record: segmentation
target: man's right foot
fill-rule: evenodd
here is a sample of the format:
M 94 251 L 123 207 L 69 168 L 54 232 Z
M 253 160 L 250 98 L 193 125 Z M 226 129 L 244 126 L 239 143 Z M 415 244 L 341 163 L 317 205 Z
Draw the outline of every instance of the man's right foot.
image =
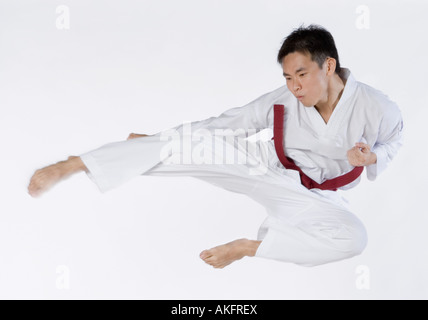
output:
M 69 157 L 67 161 L 62 161 L 57 163 L 38 170 L 34 174 L 31 179 L 29 184 L 28 189 L 29 194 L 33 197 L 38 197 L 49 190 L 60 181 L 69 176 L 75 169 L 76 165 L 73 161 L 82 161 L 76 157 Z

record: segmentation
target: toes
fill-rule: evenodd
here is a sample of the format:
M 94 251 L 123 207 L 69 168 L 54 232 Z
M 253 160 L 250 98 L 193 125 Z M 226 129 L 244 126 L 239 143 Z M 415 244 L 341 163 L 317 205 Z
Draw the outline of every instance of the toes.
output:
M 209 259 L 204 260 L 205 263 L 215 268 L 217 268 L 218 264 L 219 263 L 215 260 L 217 259 L 211 258 L 207 258 Z
M 31 195 L 33 198 L 37 198 L 41 195 L 38 193 L 30 193 L 30 197 Z
M 29 195 L 35 198 L 39 196 L 40 194 L 38 190 L 34 189 L 29 189 L 28 193 L 31 194 Z
M 33 197 L 38 197 L 43 189 L 46 188 L 46 182 L 45 178 L 39 175 L 33 177 L 30 182 L 27 189 L 28 189 L 28 193 Z
M 212 260 L 211 260 L 209 264 L 214 268 L 217 269 L 222 269 L 227 265 L 221 262 L 217 260 L 219 259 L 214 259 Z
M 212 256 L 212 254 L 210 250 L 204 250 L 202 253 L 201 251 L 200 258 L 204 260 Z
M 41 189 L 44 184 L 44 180 L 41 180 L 40 179 L 32 181 L 29 187 L 29 189 L 37 191 L 35 190 L 37 190 Z
M 210 256 L 202 259 L 207 264 L 213 267 L 214 268 L 219 269 L 223 269 L 226 265 L 221 261 L 218 260 L 220 259 L 216 256 Z
M 31 192 L 35 192 L 37 189 L 36 185 L 33 183 L 32 183 L 28 186 L 28 190 L 31 194 Z

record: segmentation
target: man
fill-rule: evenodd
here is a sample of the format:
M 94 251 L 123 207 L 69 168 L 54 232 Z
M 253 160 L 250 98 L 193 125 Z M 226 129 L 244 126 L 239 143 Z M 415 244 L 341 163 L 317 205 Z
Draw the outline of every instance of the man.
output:
M 261 227 L 257 240 L 240 239 L 202 252 L 199 257 L 215 268 L 222 268 L 246 256 L 254 256 L 298 264 L 304 266 L 314 266 L 350 258 L 362 253 L 367 243 L 366 231 L 359 219 L 350 212 L 345 200 L 337 193 L 337 189 L 345 190 L 356 186 L 365 166 L 368 179 L 373 181 L 387 166 L 402 144 L 402 118 L 399 108 L 379 91 L 356 81 L 348 69 L 341 68 L 334 40 L 330 33 L 322 27 L 312 25 L 296 29 L 286 38 L 278 54 L 278 61 L 282 67 L 286 85 L 257 99 L 245 106 L 228 110 L 219 116 L 191 123 L 192 131 L 183 125 L 171 129 L 184 144 L 165 152 L 170 143 L 164 139 L 166 131 L 151 136 L 131 134 L 126 141 L 112 143 L 87 153 L 36 171 L 29 184 L 29 193 L 35 198 L 58 182 L 77 172 L 85 171 L 103 193 L 139 175 L 176 176 L 191 176 L 233 192 L 244 194 L 265 207 L 268 217 Z M 220 163 L 224 157 L 223 148 L 213 148 L 212 140 L 204 139 L 204 158 L 214 157 L 216 163 L 196 161 L 176 161 L 181 156 L 186 156 L 184 140 L 193 151 L 198 148 L 196 134 L 197 130 L 213 133 L 220 129 L 242 130 L 247 133 L 268 128 L 274 129 L 274 139 L 247 144 L 248 140 L 226 142 L 226 148 L 254 163 L 266 164 L 253 171 L 248 163 Z M 224 142 L 223 137 L 214 135 L 214 145 Z

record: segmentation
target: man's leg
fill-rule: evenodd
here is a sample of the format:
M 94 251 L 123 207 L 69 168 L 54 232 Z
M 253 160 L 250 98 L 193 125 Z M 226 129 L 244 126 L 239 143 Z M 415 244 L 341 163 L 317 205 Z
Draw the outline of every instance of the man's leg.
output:
M 284 184 L 273 185 L 269 183 L 260 183 L 254 191 L 253 195 L 267 209 L 268 217 L 260 228 L 258 240 L 263 240 L 256 252 L 256 257 L 271 259 L 296 264 L 302 266 L 311 267 L 348 259 L 361 254 L 367 245 L 367 234 L 363 223 L 349 209 L 346 205 L 341 204 L 334 193 L 329 191 L 325 192 L 321 195 L 303 188 L 291 188 Z
M 30 181 L 28 188 L 28 192 L 31 196 L 36 198 L 40 196 L 44 193 L 48 191 L 59 182 L 66 179 L 74 174 L 85 171 L 88 175 L 89 171 L 80 157 L 76 156 L 70 156 L 67 160 L 58 162 L 58 163 L 45 167 L 36 171 L 33 175 Z M 150 136 L 145 134 L 139 134 L 131 133 L 126 140 L 130 140 Z
M 216 268 L 222 268 L 246 256 L 271 259 L 306 266 L 315 266 L 351 258 L 361 253 L 366 246 L 367 238 L 365 228 L 359 219 L 345 208 L 329 199 L 307 189 L 281 172 L 270 172 L 260 180 L 255 179 L 251 180 L 242 175 L 232 175 L 239 172 L 240 168 L 235 168 L 233 172 L 213 174 L 214 168 L 192 167 L 192 165 L 160 165 L 143 174 L 155 176 L 192 176 L 231 191 L 245 194 L 265 208 L 268 214 L 267 222 L 262 227 L 257 240 L 240 239 L 202 252 L 200 256 L 205 262 Z
M 167 142 L 160 143 L 158 138 L 145 135 L 130 134 L 127 140 L 135 140 L 124 142 L 110 143 L 78 157 L 74 156 L 55 164 L 36 171 L 31 180 L 29 187 L 29 194 L 36 198 L 50 189 L 57 183 L 78 172 L 85 171 L 88 175 L 98 186 L 102 192 L 109 190 L 116 187 L 134 176 L 141 175 L 194 176 L 231 191 L 249 195 L 255 184 L 254 178 L 248 174 L 248 167 L 244 164 L 212 165 L 214 164 L 165 165 L 160 161 L 159 152 Z M 246 256 L 254 256 L 261 241 L 241 239 L 201 252 L 201 258 L 207 263 L 217 268 L 222 268 Z M 238 148 L 241 156 L 248 151 L 241 144 Z M 236 146 L 232 145 L 232 149 Z

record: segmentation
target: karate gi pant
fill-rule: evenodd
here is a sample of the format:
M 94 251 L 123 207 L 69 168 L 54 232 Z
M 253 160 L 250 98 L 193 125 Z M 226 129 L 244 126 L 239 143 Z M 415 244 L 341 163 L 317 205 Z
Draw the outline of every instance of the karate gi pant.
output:
M 316 189 L 309 190 L 301 185 L 298 171 L 285 169 L 279 161 L 272 140 L 252 142 L 234 137 L 232 142 L 226 137 L 213 136 L 212 140 L 208 139 L 189 142 L 195 154 L 203 154 L 204 161 L 184 161 L 186 154 L 183 142 L 181 149 L 168 148 L 172 141 L 161 141 L 157 135 L 111 143 L 79 156 L 88 169 L 87 175 L 103 193 L 125 183 L 136 176 L 191 176 L 227 190 L 246 195 L 264 207 L 268 217 L 259 229 L 258 238 L 262 242 L 257 251 L 256 256 L 310 267 L 351 258 L 362 253 L 368 241 L 365 228 L 358 218 L 350 211 L 345 200 L 336 192 Z M 235 161 L 223 160 L 233 152 Z M 187 137 L 182 136 L 182 142 Z M 225 148 L 219 148 L 220 143 Z

